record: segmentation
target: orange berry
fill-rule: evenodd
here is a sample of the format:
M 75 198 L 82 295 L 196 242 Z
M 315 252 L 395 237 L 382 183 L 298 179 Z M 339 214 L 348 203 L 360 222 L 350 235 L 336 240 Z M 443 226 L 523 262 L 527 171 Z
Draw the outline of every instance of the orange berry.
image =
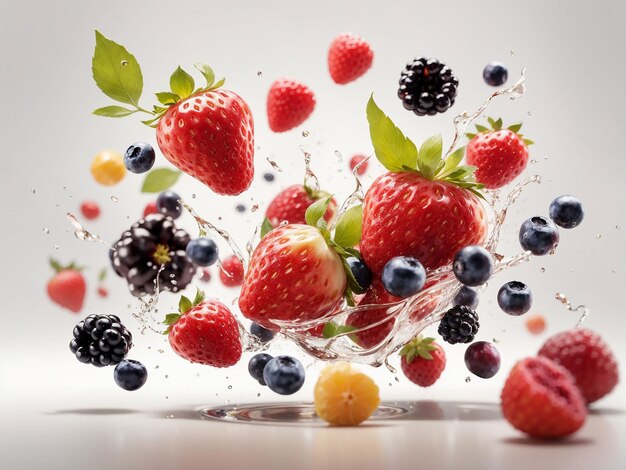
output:
M 99 183 L 106 186 L 111 186 L 117 184 L 124 178 L 126 171 L 122 155 L 113 151 L 102 151 L 94 157 L 91 166 L 91 172 L 94 179 Z
M 348 362 L 338 362 L 327 366 L 322 371 L 315 386 L 314 393 L 315 410 L 318 416 L 331 424 L 343 426 L 357 425 L 369 418 L 377 408 L 380 402 L 378 387 L 370 377 L 357 371 Z
M 528 317 L 526 321 L 526 326 L 529 332 L 533 334 L 540 334 L 545 330 L 546 326 L 546 322 L 544 318 L 541 314 L 535 314 Z

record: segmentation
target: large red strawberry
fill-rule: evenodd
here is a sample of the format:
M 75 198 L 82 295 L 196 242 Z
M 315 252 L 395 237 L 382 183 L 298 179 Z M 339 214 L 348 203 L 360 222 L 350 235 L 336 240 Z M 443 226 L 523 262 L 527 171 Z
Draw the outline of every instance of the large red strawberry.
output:
M 86 290 L 86 282 L 79 268 L 73 263 L 65 267 L 62 266 L 56 261 L 51 258 L 50 263 L 56 274 L 47 284 L 47 291 L 51 300 L 62 307 L 66 308 L 75 313 L 79 313 L 82 308 Z
M 400 351 L 401 361 L 401 367 L 406 377 L 412 382 L 422 387 L 427 387 L 433 385 L 439 378 L 445 368 L 446 362 L 446 358 L 444 350 L 439 344 L 435 343 L 433 338 L 425 338 L 418 336 L 405 345 Z
M 267 111 L 269 126 L 275 132 L 284 132 L 300 125 L 312 114 L 316 103 L 314 94 L 305 84 L 291 79 L 282 78 L 276 81 L 272 84 L 267 97 Z
M 360 207 L 356 207 L 347 212 L 338 220 L 333 238 L 323 218 L 330 196 L 317 201 L 307 209 L 306 220 L 309 225 L 291 224 L 272 229 L 266 218 L 265 227 L 262 240 L 253 252 L 239 298 L 239 306 L 244 316 L 268 328 L 280 326 L 279 322 L 289 322 L 293 324 L 318 318 L 333 311 L 345 293 L 351 299 L 352 290 L 358 292 L 355 279 L 347 277 L 349 268 L 345 262 L 346 257 L 358 255 L 351 247 L 357 244 L 360 234 Z
M 520 175 L 527 165 L 529 153 L 528 146 L 533 143 L 519 134 L 522 124 L 512 125 L 502 130 L 502 120 L 489 118 L 491 129 L 477 125 L 477 134 L 470 133 L 466 135 L 471 139 L 467 146 L 466 157 L 468 164 L 477 167 L 475 174 L 476 180 L 490 189 L 497 189 L 511 182 Z
M 317 200 L 329 195 L 322 191 L 313 191 L 309 187 L 297 184 L 290 186 L 278 193 L 267 207 L 266 216 L 274 227 L 279 225 L 284 222 L 291 224 L 306 224 L 305 215 L 307 208 Z M 337 204 L 334 198 L 331 198 L 326 212 L 324 218 L 328 223 L 334 216 L 337 209 Z
M 464 246 L 480 244 L 486 237 L 488 226 L 487 216 L 478 196 L 481 185 L 473 180 L 473 167 L 459 166 L 465 148 L 460 148 L 442 161 L 442 141 L 440 135 L 427 139 L 419 150 L 370 99 L 367 111 L 373 145 L 378 159 L 390 171 L 376 179 L 366 194 L 363 207 L 363 230 L 360 248 L 364 261 L 374 271 L 379 273 L 390 259 L 397 256 L 408 256 L 416 258 L 427 268 L 434 269 L 449 263 L 457 251 Z
M 334 39 L 329 49 L 328 56 L 328 62 L 329 72 L 334 82 L 338 84 L 345 84 L 353 81 L 365 74 L 372 65 L 374 54 L 368 43 L 358 36 L 351 34 L 341 34 Z
M 253 178 L 254 132 L 252 115 L 246 102 L 234 92 L 220 88 L 225 80 L 215 81 L 215 74 L 209 66 L 202 64 L 195 64 L 206 80 L 206 87 L 196 87 L 194 78 L 178 66 L 170 78 L 170 90 L 155 94 L 160 104 L 148 110 L 140 106 L 139 102 L 143 89 L 143 76 L 137 60 L 122 46 L 96 32 L 96 46 L 92 63 L 93 76 L 98 86 L 108 97 L 131 107 L 108 106 L 94 110 L 95 114 L 110 117 L 121 117 L 140 112 L 151 115 L 144 123 L 156 128 L 157 142 L 165 157 L 176 167 L 207 185 L 218 194 L 237 195 L 249 188 Z M 159 188 L 163 189 L 167 182 L 159 181 Z
M 539 356 L 545 357 L 566 368 L 573 376 L 579 389 L 587 403 L 595 402 L 613 390 L 619 381 L 618 367 L 615 357 L 607 345 L 597 333 L 585 328 L 578 328 L 560 333 L 548 339 L 539 352 Z
M 179 313 L 167 314 L 164 324 L 170 325 L 166 331 L 172 349 L 180 356 L 189 361 L 221 368 L 232 366 L 238 362 L 242 354 L 242 345 L 237 321 L 226 305 L 214 299 L 205 300 L 203 292 L 198 290 L 194 301 L 182 296 L 179 305 Z

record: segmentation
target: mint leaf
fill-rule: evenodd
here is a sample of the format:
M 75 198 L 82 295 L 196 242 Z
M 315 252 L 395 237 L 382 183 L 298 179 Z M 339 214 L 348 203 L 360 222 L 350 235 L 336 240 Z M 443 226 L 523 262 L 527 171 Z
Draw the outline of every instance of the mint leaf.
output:
M 442 156 L 443 144 L 441 135 L 437 135 L 429 138 L 421 145 L 417 162 L 420 173 L 427 179 L 432 180 L 435 175 Z
M 114 118 L 123 117 L 130 115 L 137 112 L 139 110 L 134 110 L 115 105 L 111 105 L 94 110 L 93 113 L 95 115 Z
M 269 219 L 266 216 L 262 223 L 261 227 L 260 236 L 262 240 L 273 228 L 274 228 L 271 223 Z
M 153 193 L 160 192 L 172 186 L 177 181 L 181 174 L 181 171 L 173 170 L 166 168 L 157 168 L 159 169 L 154 169 L 147 174 L 142 187 L 141 191 L 145 193 Z
M 193 77 L 186 72 L 179 66 L 170 77 L 170 87 L 172 92 L 177 95 L 181 98 L 186 98 L 190 96 L 194 91 L 195 83 Z
M 352 247 L 358 244 L 361 238 L 362 222 L 362 207 L 360 204 L 349 209 L 340 216 L 335 229 L 334 241 L 339 245 L 343 247 Z
M 159 92 L 155 94 L 157 99 L 160 103 L 164 105 L 168 105 L 173 104 L 177 102 L 181 99 L 179 95 L 169 92 Z M 160 112 L 161 110 L 160 108 L 155 106 L 155 112 Z
M 191 300 L 185 296 L 181 296 L 179 303 L 179 312 L 182 314 L 187 312 L 192 309 L 193 306 Z
M 390 171 L 404 171 L 405 167 L 415 169 L 418 156 L 418 151 L 415 145 L 411 140 L 404 136 L 402 132 L 382 110 L 377 105 L 374 100 L 372 95 L 369 100 L 366 109 L 372 143 L 377 157 L 381 164 Z
M 106 38 L 100 32 L 96 31 L 96 44 L 92 61 L 92 74 L 97 85 L 103 93 L 116 101 L 133 105 L 137 107 L 143 88 L 143 76 L 139 65 L 135 57 L 122 46 Z
M 324 215 L 327 209 L 331 196 L 327 196 L 327 197 L 319 199 L 308 207 L 305 214 L 305 219 L 308 225 L 316 227 L 318 222 Z
M 196 69 L 200 71 L 205 78 L 207 83 L 205 87 L 210 88 L 214 85 L 215 80 L 215 76 L 214 72 L 211 67 L 205 64 L 199 63 L 197 63 L 194 65 Z

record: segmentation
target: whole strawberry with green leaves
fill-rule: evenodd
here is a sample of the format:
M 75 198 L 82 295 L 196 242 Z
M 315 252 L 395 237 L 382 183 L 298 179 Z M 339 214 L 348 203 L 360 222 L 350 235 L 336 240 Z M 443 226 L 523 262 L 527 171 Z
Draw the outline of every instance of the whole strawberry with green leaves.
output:
M 244 316 L 267 328 L 281 327 L 281 321 L 294 325 L 316 319 L 333 312 L 345 295 L 349 304 L 354 304 L 352 293 L 362 293 L 362 289 L 355 280 L 345 259 L 353 256 L 360 257 L 359 252 L 353 248 L 359 242 L 361 231 L 361 205 L 355 206 L 340 215 L 334 230 L 330 228 L 324 218 L 330 200 L 329 196 L 315 202 L 306 211 L 306 224 L 288 224 L 274 229 L 267 218 L 262 227 L 262 239 L 252 254 L 239 299 L 239 306 Z
M 467 145 L 466 154 L 467 163 L 476 167 L 475 175 L 477 181 L 483 184 L 487 189 L 496 189 L 510 183 L 523 172 L 527 165 L 529 154 L 528 148 L 533 142 L 519 133 L 522 123 L 512 125 L 504 129 L 502 119 L 495 120 L 488 117 L 490 128 L 476 124 L 477 134 L 468 133 L 467 137 L 471 140 Z
M 155 93 L 159 104 L 148 110 L 140 106 L 139 102 L 143 89 L 143 78 L 140 66 L 134 56 L 122 46 L 108 39 L 96 30 L 96 44 L 92 65 L 93 76 L 98 87 L 109 97 L 128 106 L 108 106 L 94 110 L 94 114 L 109 117 L 122 117 L 137 113 L 149 114 L 149 118 L 141 122 L 155 128 L 157 141 L 163 154 L 174 166 L 205 184 L 215 192 L 224 195 L 237 195 L 248 189 L 253 179 L 254 133 L 252 114 L 248 105 L 239 95 L 222 87 L 224 80 L 215 81 L 214 71 L 204 63 L 195 65 L 206 80 L 206 86 L 196 87 L 193 77 L 179 66 L 170 77 L 170 91 Z
M 446 357 L 443 348 L 438 344 L 434 342 L 434 338 L 425 338 L 418 336 L 405 345 L 400 351 L 401 361 L 401 367 L 406 377 L 414 383 L 422 387 L 427 387 L 433 385 L 439 378 L 445 368 L 446 362 Z
M 397 256 L 408 256 L 418 259 L 426 268 L 435 269 L 449 263 L 458 250 L 465 246 L 481 244 L 486 238 L 488 226 L 486 211 L 480 200 L 482 184 L 476 182 L 473 175 L 474 167 L 460 164 L 464 154 L 464 148 L 459 148 L 444 159 L 442 138 L 438 135 L 427 139 L 418 150 L 414 143 L 405 136 L 382 111 L 371 98 L 366 106 L 372 142 L 377 158 L 390 171 L 375 179 L 364 198 L 362 238 L 359 246 L 365 262 L 373 271 L 380 273 L 390 259 Z
M 305 214 L 308 207 L 316 201 L 322 198 L 329 196 L 327 192 L 311 188 L 305 184 L 303 185 L 297 184 L 288 187 L 278 193 L 270 203 L 266 211 L 266 216 L 275 227 L 285 222 L 292 224 L 306 224 Z M 329 223 L 337 211 L 337 204 L 334 198 L 331 198 L 328 205 L 324 218 Z
M 58 261 L 50 258 L 50 264 L 55 272 L 54 277 L 47 283 L 47 292 L 49 297 L 54 303 L 75 313 L 79 313 L 82 308 L 86 291 L 86 282 L 81 272 L 81 268 L 72 263 L 66 266 L 62 266 Z
M 168 314 L 163 323 L 169 326 L 163 334 L 167 334 L 171 346 L 175 353 L 188 361 L 220 368 L 232 366 L 238 362 L 242 354 L 242 345 L 239 330 L 239 324 L 227 306 L 215 299 L 205 299 L 204 292 L 198 290 L 193 301 L 182 295 L 179 304 L 179 312 Z

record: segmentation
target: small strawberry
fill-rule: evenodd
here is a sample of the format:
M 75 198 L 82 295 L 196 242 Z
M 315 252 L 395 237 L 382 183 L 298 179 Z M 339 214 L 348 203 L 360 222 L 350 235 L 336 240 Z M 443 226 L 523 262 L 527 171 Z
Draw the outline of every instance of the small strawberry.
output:
M 418 336 L 405 345 L 400 351 L 401 361 L 401 367 L 406 377 L 412 382 L 422 387 L 427 387 L 433 385 L 440 377 L 446 365 L 446 357 L 443 348 L 438 344 L 434 342 L 434 338 L 425 338 Z
M 266 216 L 270 221 L 272 226 L 276 227 L 284 222 L 291 224 L 306 224 L 305 214 L 308 207 L 321 198 L 329 196 L 324 191 L 314 191 L 307 186 L 299 185 L 292 185 L 278 193 L 270 203 L 266 212 Z M 324 219 L 329 223 L 334 216 L 337 209 L 337 204 L 334 198 L 331 198 Z
M 267 111 L 269 126 L 275 132 L 284 132 L 296 127 L 303 123 L 313 112 L 316 103 L 314 94 L 307 86 L 300 82 L 293 80 L 283 78 L 275 81 L 270 88 L 267 99 Z
M 331 44 L 328 54 L 328 62 L 329 72 L 334 82 L 338 84 L 345 84 L 354 81 L 366 73 L 372 65 L 374 54 L 368 43 L 358 36 L 351 34 L 341 34 L 335 38 Z
M 618 367 L 615 357 L 607 345 L 597 333 L 584 328 L 578 328 L 560 333 L 548 339 L 540 350 L 538 354 L 549 359 L 567 369 L 572 375 L 585 400 L 589 404 L 598 400 L 612 391 L 619 381 Z
M 358 166 L 356 173 L 357 175 L 361 176 L 365 174 L 367 170 L 368 166 L 368 161 L 365 161 L 367 157 L 365 155 L 357 154 L 350 158 L 349 167 L 352 172 Z
M 477 134 L 468 133 L 467 137 L 471 139 L 467 146 L 466 153 L 467 164 L 477 167 L 475 174 L 477 181 L 483 184 L 489 189 L 497 189 L 513 181 L 526 167 L 529 155 L 528 146 L 533 142 L 519 134 L 522 124 L 516 124 L 502 130 L 502 119 L 495 120 L 488 118 L 492 129 L 477 125 Z
M 156 93 L 159 104 L 150 111 L 143 108 L 138 104 L 143 88 L 143 76 L 137 60 L 122 46 L 106 38 L 96 30 L 96 46 L 92 63 L 93 77 L 99 87 L 108 97 L 132 107 L 109 106 L 95 110 L 94 114 L 110 117 L 121 117 L 140 112 L 149 114 L 151 118 L 142 122 L 156 129 L 157 142 L 164 156 L 176 167 L 207 185 L 216 193 L 226 195 L 237 195 L 249 188 L 253 178 L 254 132 L 252 114 L 246 102 L 234 92 L 220 88 L 225 83 L 223 79 L 216 82 L 213 70 L 205 64 L 195 64 L 206 80 L 206 86 L 196 88 L 194 79 L 179 66 L 170 77 L 170 91 Z
M 289 224 L 273 229 L 267 218 L 263 225 L 262 238 L 252 255 L 239 298 L 239 306 L 245 317 L 267 328 L 274 328 L 282 322 L 300 322 L 317 319 L 336 309 L 343 295 L 353 304 L 352 292 L 360 293 L 361 289 L 351 273 L 346 258 L 360 255 L 350 247 L 357 244 L 360 237 L 360 206 L 354 207 L 344 213 L 338 220 L 333 237 L 323 217 L 326 212 L 330 196 L 315 202 L 306 210 L 306 224 Z
M 241 286 L 244 278 L 244 268 L 240 260 L 234 255 L 222 260 L 222 266 L 219 272 L 220 279 L 223 285 L 227 287 L 236 287 Z
M 92 201 L 85 201 L 80 205 L 80 209 L 84 217 L 89 220 L 93 220 L 97 218 L 100 214 L 100 207 L 96 202 Z
M 54 277 L 47 283 L 47 291 L 51 300 L 62 307 L 66 308 L 75 313 L 79 313 L 82 308 L 86 290 L 86 282 L 79 268 L 73 264 L 63 267 L 55 260 L 51 259 L 50 264 L 56 273 Z
M 467 245 L 477 245 L 485 240 L 488 227 L 487 215 L 479 198 L 481 185 L 475 182 L 472 174 L 474 167 L 459 166 L 465 148 L 459 148 L 442 161 L 442 136 L 431 137 L 424 142 L 419 150 L 392 122 L 378 107 L 371 97 L 367 107 L 367 112 L 373 145 L 378 159 L 390 172 L 377 178 L 366 193 L 363 208 L 363 232 L 360 248 L 364 261 L 374 272 L 379 273 L 390 259 L 397 256 L 408 256 L 418 259 L 426 268 L 435 269 L 449 263 L 458 250 Z
M 229 309 L 222 303 L 214 299 L 205 300 L 204 293 L 198 289 L 193 302 L 185 296 L 181 297 L 179 304 L 179 313 L 173 313 L 166 316 L 164 324 L 169 325 L 166 331 L 172 349 L 181 357 L 192 362 L 220 368 L 232 366 L 238 362 L 242 354 L 242 345 L 237 321 Z
M 566 369 L 543 357 L 524 359 L 515 365 L 506 381 L 501 394 L 501 406 L 504 417 L 517 429 L 535 438 L 552 439 L 564 437 L 577 431 L 584 423 L 587 413 L 584 399 L 575 384 L 572 376 Z

